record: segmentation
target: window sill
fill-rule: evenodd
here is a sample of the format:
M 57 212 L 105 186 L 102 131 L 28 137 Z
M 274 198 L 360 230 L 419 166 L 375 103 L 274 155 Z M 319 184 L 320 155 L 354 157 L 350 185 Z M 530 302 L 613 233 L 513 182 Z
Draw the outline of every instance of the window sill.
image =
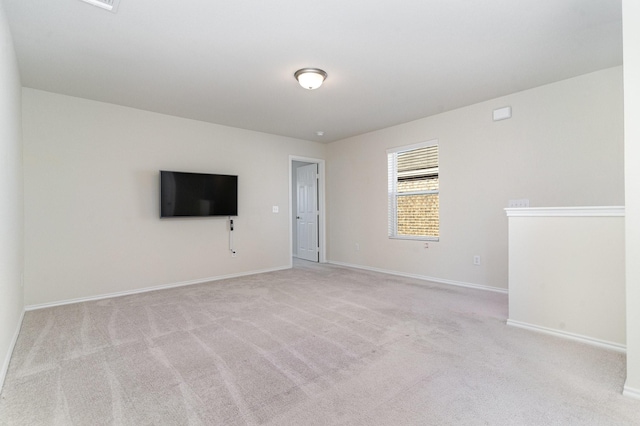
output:
M 439 237 L 416 236 L 389 236 L 389 239 L 406 240 L 417 241 L 438 242 L 439 242 Z

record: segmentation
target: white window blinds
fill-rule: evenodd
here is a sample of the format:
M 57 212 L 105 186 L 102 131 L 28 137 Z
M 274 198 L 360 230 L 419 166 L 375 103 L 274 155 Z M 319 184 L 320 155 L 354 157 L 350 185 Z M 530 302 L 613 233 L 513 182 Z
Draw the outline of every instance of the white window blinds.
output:
M 406 238 L 435 240 L 439 239 L 439 154 L 437 141 L 430 141 L 414 145 L 388 150 L 388 174 L 389 236 L 393 238 Z

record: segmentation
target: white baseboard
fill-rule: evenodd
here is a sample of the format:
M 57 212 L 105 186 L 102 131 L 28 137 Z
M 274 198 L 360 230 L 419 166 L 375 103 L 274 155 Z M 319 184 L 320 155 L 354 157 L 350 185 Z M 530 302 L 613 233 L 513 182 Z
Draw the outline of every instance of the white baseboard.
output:
M 334 261 L 328 261 L 327 263 L 351 268 L 360 269 L 392 275 L 399 276 L 437 283 L 482 290 L 500 293 L 507 294 L 509 290 L 500 288 L 464 282 L 450 280 L 426 276 L 422 275 L 405 273 L 397 271 L 387 270 L 365 266 Z
M 175 283 L 148 287 L 132 290 L 111 293 L 85 297 L 70 299 L 47 303 L 31 305 L 25 307 L 26 311 L 36 310 L 65 305 L 106 299 L 142 293 L 160 290 L 186 286 L 227 279 L 253 275 L 270 272 L 291 269 L 293 265 L 289 265 L 279 267 L 227 275 L 197 279 Z
M 587 336 L 541 326 L 530 324 L 515 320 L 507 319 L 507 325 L 508 325 L 554 336 L 575 341 L 619 352 L 626 353 L 626 345 L 594 338 Z
M 2 390 L 10 362 L 21 328 L 24 317 L 25 312 L 23 309 L 19 320 L 10 345 L 5 356 L 0 372 L 0 393 Z
M 623 396 L 624 396 L 640 400 L 640 389 L 633 388 L 625 385 L 624 388 L 623 392 Z

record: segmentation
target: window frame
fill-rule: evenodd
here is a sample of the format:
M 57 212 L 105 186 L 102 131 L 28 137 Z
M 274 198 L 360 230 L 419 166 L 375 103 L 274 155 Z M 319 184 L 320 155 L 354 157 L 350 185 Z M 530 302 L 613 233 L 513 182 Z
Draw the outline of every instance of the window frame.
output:
M 398 235 L 398 196 L 417 195 L 429 195 L 433 194 L 440 195 L 440 157 L 439 142 L 436 138 L 428 141 L 387 149 L 387 167 L 388 183 L 387 187 L 388 207 L 388 238 L 393 239 L 436 242 L 440 240 L 440 236 L 418 235 Z M 398 173 L 397 154 L 433 146 L 438 146 L 438 190 L 429 190 L 406 192 L 399 193 L 397 190 L 398 182 Z M 440 228 L 440 210 L 438 207 L 438 232 Z

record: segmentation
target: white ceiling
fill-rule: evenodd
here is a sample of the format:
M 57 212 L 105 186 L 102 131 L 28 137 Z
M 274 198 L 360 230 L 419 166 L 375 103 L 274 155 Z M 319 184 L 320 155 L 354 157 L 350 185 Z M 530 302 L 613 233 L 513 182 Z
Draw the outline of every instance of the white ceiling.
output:
M 115 14 L 76 0 L 3 0 L 13 36 L 24 86 L 188 118 L 308 140 L 328 142 L 432 115 L 563 79 L 622 64 L 621 0 L 325 0 L 316 2 L 295 0 L 121 0 Z M 294 79 L 293 72 L 302 67 L 320 67 L 329 74 L 324 86 L 314 91 L 303 90 Z

